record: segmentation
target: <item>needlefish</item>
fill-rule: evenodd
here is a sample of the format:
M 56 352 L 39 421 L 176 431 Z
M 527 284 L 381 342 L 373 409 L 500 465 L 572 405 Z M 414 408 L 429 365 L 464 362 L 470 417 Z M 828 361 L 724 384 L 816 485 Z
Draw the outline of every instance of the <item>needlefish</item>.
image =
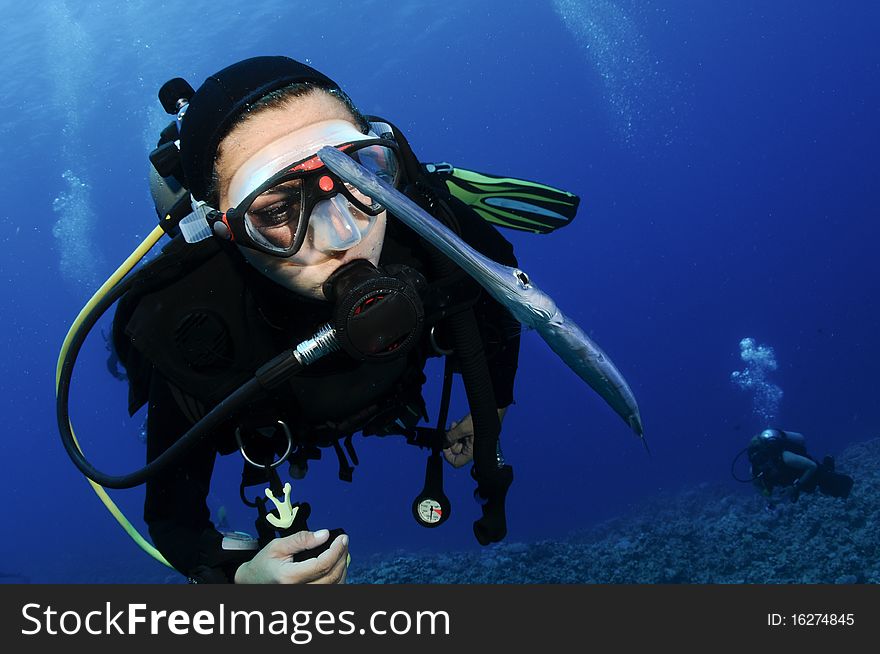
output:
M 332 172 L 390 210 L 394 215 L 440 251 L 473 278 L 522 324 L 537 331 L 550 348 L 619 415 L 644 442 L 643 427 L 635 396 L 618 368 L 596 343 L 590 339 L 578 325 L 561 311 L 551 297 L 540 289 L 525 271 L 495 262 L 476 251 L 457 235 L 403 194 L 337 149 L 327 146 L 320 149 L 317 155 Z

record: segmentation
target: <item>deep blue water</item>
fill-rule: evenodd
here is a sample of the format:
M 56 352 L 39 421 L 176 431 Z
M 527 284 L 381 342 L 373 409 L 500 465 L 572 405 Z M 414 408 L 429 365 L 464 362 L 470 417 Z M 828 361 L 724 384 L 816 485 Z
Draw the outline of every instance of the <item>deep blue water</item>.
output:
M 582 209 L 573 225 L 548 237 L 506 232 L 516 246 L 521 266 L 605 349 L 627 378 L 639 400 L 652 458 L 618 418 L 532 333 L 524 334 L 514 406 L 506 418 L 501 442 L 517 476 L 508 498 L 509 541 L 562 537 L 666 491 L 710 480 L 747 493 L 729 477 L 730 460 L 767 422 L 804 432 L 815 455 L 831 454 L 880 432 L 877 368 L 880 356 L 878 236 L 880 53 L 875 41 L 880 9 L 875 3 L 561 0 L 524 3 L 259 2 L 256 10 L 240 2 L 42 2 L 4 7 L 4 54 L 0 61 L 0 185 L 0 277 L 4 284 L 0 374 L 3 462 L 0 570 L 48 582 L 161 578 L 164 572 L 121 531 L 63 452 L 55 423 L 54 372 L 59 345 L 81 305 L 156 223 L 146 180 L 148 154 L 167 119 L 155 97 L 161 83 L 180 75 L 196 86 L 214 71 L 247 56 L 279 53 L 308 61 L 341 84 L 364 112 L 387 116 L 403 129 L 422 158 L 557 184 L 582 196 Z M 409 505 L 422 487 L 425 453 L 391 438 L 355 441 L 361 461 L 351 485 L 336 480 L 336 458 L 328 451 L 293 492 L 313 505 L 312 527 L 344 526 L 351 535 L 352 555 L 395 550 L 478 549 L 470 527 L 479 514 L 468 472 L 446 467 L 445 486 L 454 508 L 450 521 L 435 531 L 416 526 Z M 104 319 L 83 349 L 74 379 L 71 416 L 84 450 L 100 469 L 119 474 L 141 466 L 145 450 L 138 437 L 143 415 L 127 418 L 126 388 L 105 370 Z M 772 350 L 777 369 L 764 369 L 766 387 L 782 390 L 781 401 L 755 415 L 755 392 L 734 386 L 730 373 L 747 369 L 738 344 L 747 337 Z M 220 461 L 211 506 L 227 508 L 233 527 L 250 530 L 253 518 L 237 500 L 238 459 Z M 123 511 L 140 528 L 143 489 L 111 493 Z M 433 365 L 427 399 L 436 407 L 440 370 Z M 464 413 L 463 390 L 458 387 L 452 418 Z

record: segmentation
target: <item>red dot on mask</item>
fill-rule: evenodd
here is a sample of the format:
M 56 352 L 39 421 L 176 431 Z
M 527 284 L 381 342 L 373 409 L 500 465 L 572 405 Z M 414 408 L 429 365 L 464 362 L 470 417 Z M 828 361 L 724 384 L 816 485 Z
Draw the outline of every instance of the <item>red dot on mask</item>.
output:
M 321 190 L 325 192 L 329 192 L 333 190 L 334 186 L 334 182 L 330 177 L 325 175 L 320 178 L 318 182 L 318 185 Z

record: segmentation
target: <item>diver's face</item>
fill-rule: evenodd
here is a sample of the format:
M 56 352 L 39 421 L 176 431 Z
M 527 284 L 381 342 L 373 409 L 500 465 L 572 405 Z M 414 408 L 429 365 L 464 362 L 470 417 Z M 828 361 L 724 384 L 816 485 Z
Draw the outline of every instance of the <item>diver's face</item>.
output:
M 235 200 L 232 196 L 242 177 L 249 174 L 264 152 L 273 150 L 272 145 L 283 139 L 285 146 L 290 146 L 292 152 L 298 152 L 305 148 L 312 150 L 286 163 L 312 155 L 321 145 L 338 145 L 338 143 L 321 143 L 315 146 L 314 135 L 324 122 L 344 120 L 357 129 L 350 112 L 338 99 L 318 89 L 302 96 L 290 100 L 280 107 L 261 111 L 238 125 L 221 141 L 216 161 L 216 168 L 221 211 L 229 209 Z M 291 258 L 277 257 L 244 247 L 239 248 L 250 264 L 274 281 L 299 294 L 316 299 L 325 299 L 321 288 L 324 281 L 339 267 L 355 259 L 365 259 L 377 266 L 382 249 L 386 223 L 386 211 L 373 218 L 368 218 L 371 225 L 359 241 L 347 249 L 329 252 L 315 252 L 313 239 L 307 238 L 299 252 Z M 368 219 L 349 203 L 349 209 L 355 222 Z

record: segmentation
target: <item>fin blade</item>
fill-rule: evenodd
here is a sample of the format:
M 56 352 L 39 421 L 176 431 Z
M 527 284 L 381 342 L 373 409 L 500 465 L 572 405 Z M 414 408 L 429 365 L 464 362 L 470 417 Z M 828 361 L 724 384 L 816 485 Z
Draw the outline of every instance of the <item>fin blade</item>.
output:
M 502 177 L 456 167 L 445 164 L 424 164 L 423 169 L 441 178 L 452 195 L 478 212 L 485 220 L 503 227 L 536 233 L 548 233 L 566 226 L 575 218 L 580 202 L 580 197 L 567 191 L 533 181 L 509 177 Z

